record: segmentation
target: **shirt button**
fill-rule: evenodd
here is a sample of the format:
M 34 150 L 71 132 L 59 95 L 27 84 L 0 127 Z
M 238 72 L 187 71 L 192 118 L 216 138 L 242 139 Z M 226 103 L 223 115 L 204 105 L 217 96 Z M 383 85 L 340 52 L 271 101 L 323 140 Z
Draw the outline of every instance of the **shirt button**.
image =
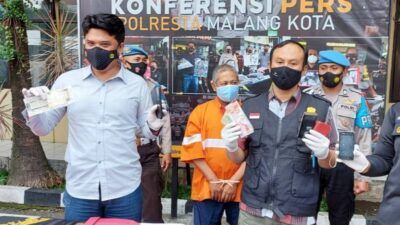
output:
M 99 102 L 100 106 L 102 103 L 103 102 Z
M 98 124 L 101 124 L 101 121 L 99 121 Z
M 98 141 L 98 144 L 101 144 L 101 141 Z

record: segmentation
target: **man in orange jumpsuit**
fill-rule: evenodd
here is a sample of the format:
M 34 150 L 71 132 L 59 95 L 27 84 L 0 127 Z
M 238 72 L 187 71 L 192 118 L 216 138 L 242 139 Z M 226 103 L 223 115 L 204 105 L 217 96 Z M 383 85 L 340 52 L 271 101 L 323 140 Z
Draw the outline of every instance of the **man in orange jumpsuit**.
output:
M 228 65 L 224 64 L 217 67 L 213 73 L 212 87 L 217 94 L 216 98 L 207 102 L 197 106 L 190 115 L 186 129 L 184 139 L 182 144 L 183 148 L 181 155 L 181 161 L 193 163 L 194 167 L 191 197 L 193 201 L 194 225 L 219 225 L 224 211 L 227 217 L 227 222 L 231 225 L 238 225 L 240 193 L 241 193 L 241 180 L 243 176 L 245 167 L 244 163 L 240 164 L 236 164 L 229 160 L 225 151 L 226 147 L 221 137 L 221 132 L 223 125 L 221 121 L 227 104 L 237 99 L 239 90 L 239 81 L 236 69 Z

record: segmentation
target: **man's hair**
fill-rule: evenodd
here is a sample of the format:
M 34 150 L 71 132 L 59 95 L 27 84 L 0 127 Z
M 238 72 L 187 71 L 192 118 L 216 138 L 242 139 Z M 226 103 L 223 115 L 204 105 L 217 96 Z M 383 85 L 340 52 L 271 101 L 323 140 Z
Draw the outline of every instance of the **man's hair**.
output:
M 304 53 L 303 65 L 305 65 L 307 64 L 308 52 L 304 47 L 304 46 L 299 43 L 299 42 L 292 40 L 289 39 L 279 43 L 273 47 L 270 53 L 270 61 L 272 64 L 273 55 L 276 49 L 281 48 L 289 44 L 294 44 L 300 47 Z
M 218 65 L 213 71 L 212 78 L 213 82 L 216 82 L 217 80 L 218 75 L 223 72 L 231 71 L 232 72 L 238 77 L 238 73 L 235 68 L 230 65 L 226 64 L 220 64 L 222 65 Z
M 88 33 L 90 29 L 94 28 L 95 29 L 100 29 L 105 31 L 116 39 L 119 44 L 123 42 L 124 42 L 125 36 L 125 28 L 123 23 L 121 19 L 115 15 L 111 14 L 94 14 L 92 15 L 87 15 L 84 19 L 82 23 L 82 27 L 84 35 L 85 37 L 87 33 Z

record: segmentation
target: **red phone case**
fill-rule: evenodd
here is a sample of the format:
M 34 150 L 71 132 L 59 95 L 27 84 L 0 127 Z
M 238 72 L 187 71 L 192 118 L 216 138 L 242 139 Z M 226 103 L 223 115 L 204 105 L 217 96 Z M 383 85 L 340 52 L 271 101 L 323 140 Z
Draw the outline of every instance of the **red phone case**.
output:
M 313 129 L 317 131 L 327 137 L 329 136 L 331 130 L 331 126 L 328 124 L 320 121 L 316 121 L 315 125 Z

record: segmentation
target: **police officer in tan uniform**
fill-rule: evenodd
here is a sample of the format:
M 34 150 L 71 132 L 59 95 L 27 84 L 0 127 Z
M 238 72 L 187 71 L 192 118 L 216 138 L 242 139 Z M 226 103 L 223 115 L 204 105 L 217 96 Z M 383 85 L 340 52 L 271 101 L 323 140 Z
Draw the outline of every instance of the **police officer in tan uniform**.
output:
M 161 194 L 164 187 L 164 184 L 162 172 L 166 172 L 172 163 L 171 152 L 171 130 L 170 119 L 168 115 L 167 121 L 162 128 L 158 139 L 154 140 L 143 138 L 141 134 L 136 134 L 137 146 L 140 157 L 140 161 L 142 168 L 141 184 L 143 188 L 143 199 L 142 222 L 153 223 L 163 223 L 162 214 Z M 144 78 L 150 91 L 153 104 L 157 104 L 161 101 L 164 109 L 167 108 L 166 100 L 163 93 L 159 93 L 161 90 L 159 84 L 150 78 L 144 77 L 148 64 L 148 53 L 139 47 L 131 45 L 126 45 L 123 52 L 123 62 L 125 67 L 132 72 Z M 159 156 L 161 152 L 162 154 L 161 165 Z
M 332 111 L 336 126 L 336 132 L 354 132 L 355 142 L 363 154 L 367 155 L 371 155 L 371 129 L 372 125 L 366 101 L 361 91 L 349 86 L 344 85 L 342 79 L 347 69 L 350 64 L 348 59 L 343 55 L 336 51 L 328 50 L 320 52 L 320 58 L 318 64 L 318 71 L 321 84 L 307 89 L 304 91 L 313 94 L 318 94 L 331 101 L 333 110 Z M 352 169 L 348 168 L 343 163 L 338 163 L 337 167 L 331 170 L 326 170 L 322 169 L 320 183 L 320 196 L 325 190 L 328 204 L 330 223 L 334 225 L 348 225 L 354 212 L 354 207 L 355 195 L 368 191 L 368 178 L 360 175 L 358 173 L 354 174 Z

